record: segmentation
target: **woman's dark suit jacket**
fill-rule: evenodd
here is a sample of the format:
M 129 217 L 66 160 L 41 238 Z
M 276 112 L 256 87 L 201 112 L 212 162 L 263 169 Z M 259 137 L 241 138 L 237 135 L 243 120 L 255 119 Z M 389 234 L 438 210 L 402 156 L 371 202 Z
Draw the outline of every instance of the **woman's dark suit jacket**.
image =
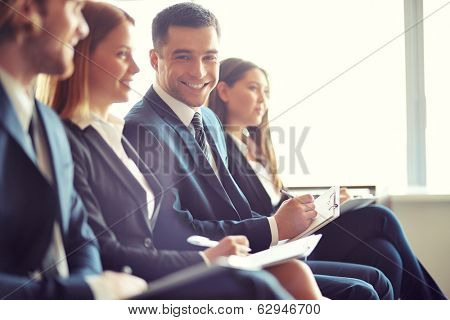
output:
M 157 250 L 154 244 L 152 230 L 163 206 L 164 197 L 171 197 L 172 193 L 163 194 L 161 186 L 155 176 L 140 163 L 137 154 L 125 139 L 121 140 L 126 152 L 142 171 L 155 195 L 155 210 L 150 222 L 148 218 L 146 194 L 143 188 L 109 146 L 93 127 L 89 126 L 83 130 L 71 122 L 66 122 L 65 126 L 71 147 L 75 168 L 74 184 L 89 214 L 88 219 L 89 224 L 98 238 L 103 267 L 110 270 L 121 271 L 124 266 L 131 266 L 133 274 L 149 281 L 203 261 L 198 252 L 192 251 L 179 251 Z
M 246 158 L 239 149 L 232 137 L 226 134 L 226 142 L 228 154 L 228 160 L 229 170 L 239 187 L 244 194 L 248 201 L 252 210 L 266 216 L 271 216 L 282 202 L 288 198 L 283 195 L 279 203 L 275 208 L 272 204 L 271 199 L 255 172 L 248 162 Z

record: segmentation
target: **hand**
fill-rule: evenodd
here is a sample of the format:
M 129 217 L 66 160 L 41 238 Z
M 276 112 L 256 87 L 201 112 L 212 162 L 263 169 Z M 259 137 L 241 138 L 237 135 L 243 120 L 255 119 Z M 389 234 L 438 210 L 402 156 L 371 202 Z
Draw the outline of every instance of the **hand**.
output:
M 289 239 L 296 236 L 307 229 L 317 215 L 315 210 L 314 199 L 312 195 L 308 194 L 284 201 L 283 203 L 274 215 L 278 228 L 279 240 Z
M 351 197 L 349 193 L 348 194 L 348 189 L 344 187 L 340 188 L 340 204 L 342 204 L 351 199 Z
M 101 274 L 96 276 L 91 276 L 97 285 L 95 287 L 101 286 L 102 290 L 100 291 L 107 293 L 108 296 L 100 297 L 106 299 L 125 299 L 143 292 L 148 288 L 147 282 L 142 279 L 135 276 L 124 273 L 120 273 L 111 271 L 106 271 Z
M 203 251 L 204 255 L 212 262 L 220 257 L 233 255 L 244 256 L 248 255 L 249 243 L 248 239 L 244 236 L 227 236 L 221 240 L 217 246 Z

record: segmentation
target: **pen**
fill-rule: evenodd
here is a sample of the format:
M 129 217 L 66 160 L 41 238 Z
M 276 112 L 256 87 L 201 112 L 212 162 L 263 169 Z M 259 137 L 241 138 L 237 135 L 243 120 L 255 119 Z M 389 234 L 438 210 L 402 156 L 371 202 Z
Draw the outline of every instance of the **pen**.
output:
M 290 199 L 294 198 L 294 196 L 289 193 L 285 190 L 284 189 L 280 189 L 280 193 L 286 196 Z
M 280 189 L 280 193 L 284 195 L 290 199 L 294 198 L 294 196 L 285 190 L 284 189 Z M 315 194 L 313 195 L 314 199 L 318 198 L 320 196 L 317 194 Z
M 189 243 L 198 246 L 207 247 L 211 248 L 216 246 L 220 243 L 217 241 L 215 241 L 203 236 L 195 235 L 191 235 L 193 236 L 190 236 L 185 240 Z M 251 252 L 251 248 L 247 248 L 247 252 Z
M 213 247 L 217 246 L 219 242 L 217 241 L 210 240 L 209 238 L 197 235 L 194 235 L 190 236 L 185 240 L 189 243 L 197 246 L 208 247 L 210 248 Z
M 280 193 L 284 195 L 290 199 L 294 198 L 294 196 L 285 190 L 284 189 L 280 189 Z M 310 207 L 305 204 L 303 204 L 307 207 L 311 209 Z M 316 218 L 312 219 L 313 220 Z

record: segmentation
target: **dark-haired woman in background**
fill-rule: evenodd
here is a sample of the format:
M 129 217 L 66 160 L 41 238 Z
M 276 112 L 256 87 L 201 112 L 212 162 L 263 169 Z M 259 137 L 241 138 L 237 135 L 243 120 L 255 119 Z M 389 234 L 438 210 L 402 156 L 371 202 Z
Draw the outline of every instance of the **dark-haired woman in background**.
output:
M 249 202 L 253 210 L 270 216 L 284 199 L 280 192 L 282 183 L 277 171 L 277 166 L 268 124 L 268 107 L 269 85 L 266 71 L 253 63 L 235 58 L 230 58 L 221 62 L 219 83 L 209 97 L 209 107 L 215 111 L 225 128 L 229 160 L 230 171 Z M 435 282 L 418 260 L 410 247 L 402 227 L 392 211 L 382 206 L 374 205 L 362 209 L 349 212 L 320 230 L 323 235 L 322 240 L 310 257 L 311 260 L 327 260 L 363 264 L 373 266 L 383 271 L 393 285 L 395 298 L 408 299 L 445 299 L 444 295 Z M 348 198 L 348 193 L 341 189 L 341 203 Z

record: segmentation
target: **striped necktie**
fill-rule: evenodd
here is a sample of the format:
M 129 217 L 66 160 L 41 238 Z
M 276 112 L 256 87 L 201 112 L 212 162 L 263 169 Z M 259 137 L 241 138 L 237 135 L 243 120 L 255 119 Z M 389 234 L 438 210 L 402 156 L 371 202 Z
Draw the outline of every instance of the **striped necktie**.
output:
M 203 126 L 200 113 L 199 112 L 195 112 L 194 116 L 191 122 L 194 128 L 195 134 L 195 139 L 198 144 L 205 155 L 208 159 L 208 157 L 205 132 Z

